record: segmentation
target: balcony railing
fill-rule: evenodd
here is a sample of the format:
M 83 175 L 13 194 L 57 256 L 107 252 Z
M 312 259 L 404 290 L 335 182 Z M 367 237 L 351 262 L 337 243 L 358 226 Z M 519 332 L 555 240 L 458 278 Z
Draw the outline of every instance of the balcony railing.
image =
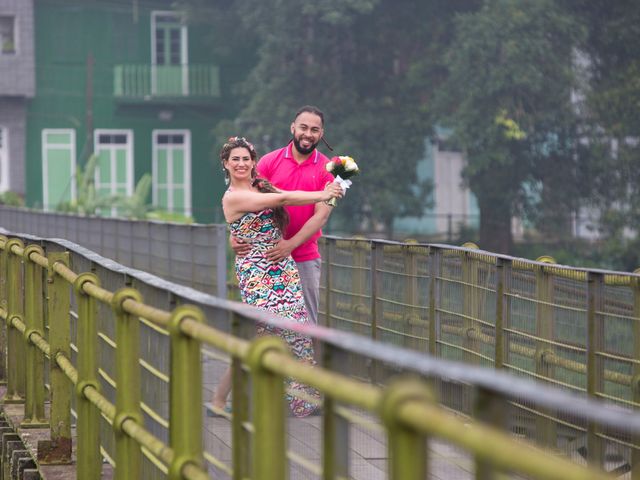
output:
M 114 70 L 114 95 L 119 98 L 134 100 L 147 100 L 169 98 L 215 98 L 220 96 L 219 71 L 218 66 L 208 65 L 191 65 L 161 66 L 145 64 L 141 65 L 130 64 L 128 65 L 115 65 Z

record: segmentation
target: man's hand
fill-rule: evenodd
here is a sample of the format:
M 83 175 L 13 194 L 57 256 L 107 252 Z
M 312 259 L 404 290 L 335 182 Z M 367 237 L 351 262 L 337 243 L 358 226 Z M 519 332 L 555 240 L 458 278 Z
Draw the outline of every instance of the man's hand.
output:
M 280 239 L 280 241 L 266 252 L 266 256 L 269 261 L 275 263 L 289 256 L 294 248 L 296 247 L 291 240 Z
M 244 240 L 238 239 L 232 235 L 230 238 L 230 245 L 236 255 L 241 257 L 246 255 L 250 252 L 251 248 L 250 244 L 243 241 Z

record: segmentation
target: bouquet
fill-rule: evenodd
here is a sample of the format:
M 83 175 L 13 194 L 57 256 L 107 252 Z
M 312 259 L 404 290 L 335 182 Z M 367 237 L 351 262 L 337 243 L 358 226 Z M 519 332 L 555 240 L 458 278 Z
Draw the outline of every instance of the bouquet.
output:
M 326 165 L 326 170 L 334 176 L 335 178 L 334 182 L 338 183 L 342 188 L 344 193 L 350 187 L 352 183 L 349 178 L 360 173 L 358 165 L 352 157 L 348 156 L 339 156 L 331 159 Z M 336 198 L 332 198 L 327 202 L 331 207 L 336 206 L 337 202 Z

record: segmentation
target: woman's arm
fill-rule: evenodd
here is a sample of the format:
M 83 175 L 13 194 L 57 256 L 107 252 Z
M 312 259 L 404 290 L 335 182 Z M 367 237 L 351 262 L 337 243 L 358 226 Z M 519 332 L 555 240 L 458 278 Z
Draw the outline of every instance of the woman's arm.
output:
M 326 185 L 324 190 L 318 191 L 282 191 L 278 193 L 261 193 L 250 191 L 238 190 L 228 192 L 223 198 L 223 208 L 226 220 L 231 221 L 235 220 L 245 213 L 257 211 L 267 208 L 271 208 L 288 205 L 304 205 L 326 201 L 332 198 L 342 196 L 342 190 L 340 186 L 334 183 L 330 183 Z

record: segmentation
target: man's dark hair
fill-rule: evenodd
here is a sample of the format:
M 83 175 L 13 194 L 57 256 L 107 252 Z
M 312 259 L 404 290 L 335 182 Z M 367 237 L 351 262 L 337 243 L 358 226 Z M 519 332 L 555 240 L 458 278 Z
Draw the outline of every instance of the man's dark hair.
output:
M 322 126 L 324 126 L 324 115 L 323 113 L 318 107 L 310 105 L 306 105 L 302 107 L 296 112 L 294 119 L 294 121 L 303 113 L 309 113 L 317 115 L 321 120 Z

